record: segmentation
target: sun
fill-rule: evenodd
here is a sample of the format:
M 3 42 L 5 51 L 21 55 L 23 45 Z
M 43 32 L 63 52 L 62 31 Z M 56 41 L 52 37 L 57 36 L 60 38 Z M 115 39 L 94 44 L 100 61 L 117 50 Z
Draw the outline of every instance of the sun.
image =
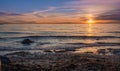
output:
M 87 22 L 88 24 L 92 24 L 96 22 L 92 19 L 88 19 Z
M 86 20 L 87 24 L 94 24 L 95 23 L 94 16 L 92 14 L 88 14 L 90 15 L 87 15 L 87 22 Z

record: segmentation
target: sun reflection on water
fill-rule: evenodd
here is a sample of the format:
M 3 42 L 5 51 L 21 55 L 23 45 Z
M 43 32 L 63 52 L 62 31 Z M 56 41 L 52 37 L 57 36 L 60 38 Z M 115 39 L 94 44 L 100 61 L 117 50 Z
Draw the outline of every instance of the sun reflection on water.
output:
M 93 32 L 92 34 L 93 31 L 92 26 L 94 25 L 90 23 L 89 22 L 87 29 L 87 36 L 93 36 Z
M 88 20 L 86 21 L 87 25 L 87 27 L 86 31 L 87 35 L 85 35 L 89 37 L 94 36 L 93 26 L 94 26 L 95 21 L 93 15 L 88 15 Z M 91 39 L 88 38 L 86 41 L 86 43 L 91 44 L 95 43 L 95 41 Z
M 93 33 L 92 35 L 93 32 L 93 28 L 92 30 L 93 26 L 94 22 L 95 24 L 94 16 L 91 14 L 90 14 L 86 17 L 89 19 L 85 22 L 88 24 L 87 31 L 87 36 L 93 36 Z

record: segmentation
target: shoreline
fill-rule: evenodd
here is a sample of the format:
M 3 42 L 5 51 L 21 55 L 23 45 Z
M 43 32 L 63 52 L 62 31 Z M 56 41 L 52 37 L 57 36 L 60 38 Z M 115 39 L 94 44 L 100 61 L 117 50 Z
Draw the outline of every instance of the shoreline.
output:
M 37 54 L 32 54 L 28 52 L 20 52 L 13 54 L 9 55 L 5 55 L 5 57 L 9 58 L 11 62 L 10 64 L 4 65 L 3 69 L 8 69 L 7 70 L 8 71 L 14 71 L 12 70 L 19 71 L 75 71 L 73 70 L 78 71 L 92 71 L 90 70 L 95 71 L 118 71 L 120 68 L 120 56 L 118 55 L 97 55 L 89 53 L 53 53 Z M 4 71 L 6 71 L 4 70 L 2 70 Z

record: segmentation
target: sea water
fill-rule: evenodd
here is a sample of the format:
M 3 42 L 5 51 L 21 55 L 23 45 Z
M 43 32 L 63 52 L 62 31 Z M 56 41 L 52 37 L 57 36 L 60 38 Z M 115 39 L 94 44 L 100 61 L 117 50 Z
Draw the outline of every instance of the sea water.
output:
M 18 51 L 24 51 L 35 52 L 42 53 L 46 50 L 51 50 L 55 51 L 63 50 L 71 52 L 83 52 L 88 51 L 86 52 L 92 51 L 93 53 L 96 49 L 105 48 L 120 48 L 120 24 L 1 24 L 0 27 L 0 55 L 6 54 Z M 32 41 L 34 41 L 35 42 L 28 45 L 25 45 L 21 43 L 24 39 L 29 39 Z

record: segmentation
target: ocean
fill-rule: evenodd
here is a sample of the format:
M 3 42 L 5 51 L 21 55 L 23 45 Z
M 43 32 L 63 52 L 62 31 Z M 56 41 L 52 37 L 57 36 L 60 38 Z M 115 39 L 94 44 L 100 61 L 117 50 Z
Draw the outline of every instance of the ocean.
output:
M 0 55 L 3 55 L 15 52 L 21 51 L 25 51 L 33 53 L 46 53 L 50 52 L 52 53 L 56 51 L 57 52 L 64 52 L 64 51 L 68 53 L 78 53 L 87 52 L 91 52 L 95 53 L 98 49 L 112 48 L 117 49 L 119 48 L 120 50 L 120 24 L 1 24 L 0 27 Z M 21 43 L 24 39 L 29 39 L 32 41 L 34 41 L 35 42 L 28 45 L 25 45 Z

